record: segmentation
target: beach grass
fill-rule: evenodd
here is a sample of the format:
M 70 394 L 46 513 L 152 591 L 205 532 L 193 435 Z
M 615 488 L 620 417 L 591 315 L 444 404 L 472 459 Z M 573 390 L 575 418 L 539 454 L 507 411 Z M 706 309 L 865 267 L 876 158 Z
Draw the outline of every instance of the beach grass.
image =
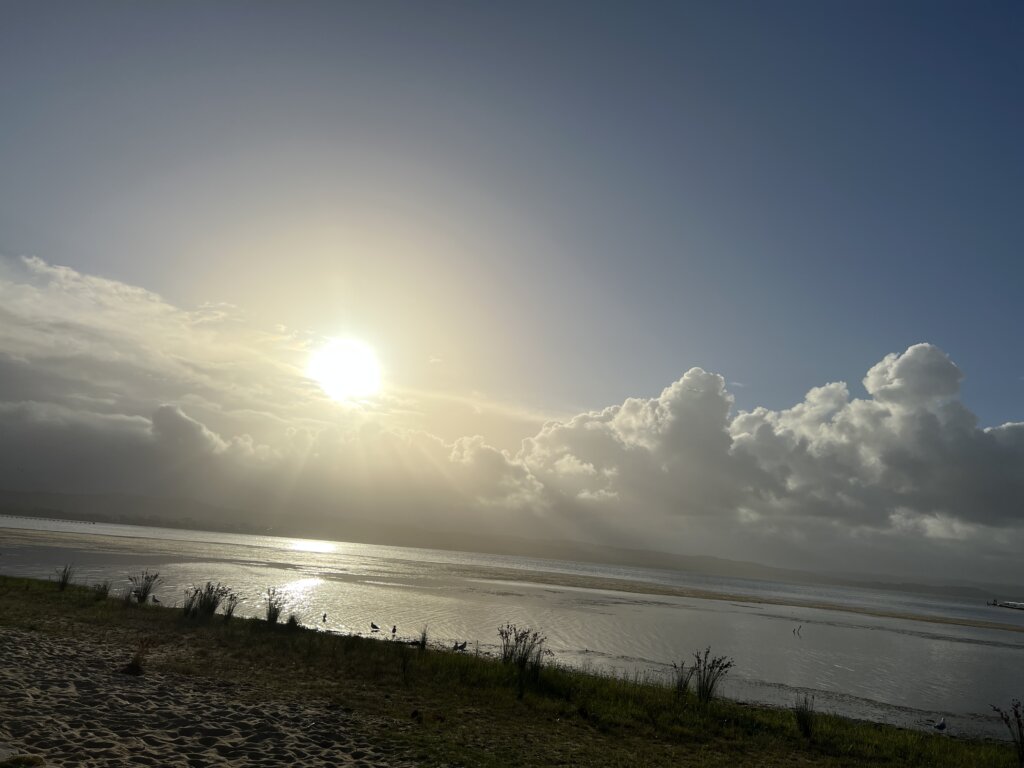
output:
M 546 663 L 524 678 L 515 666 L 487 656 L 432 648 L 420 653 L 400 641 L 339 635 L 255 619 L 215 620 L 201 623 L 185 620 L 182 610 L 112 599 L 98 602 L 92 589 L 72 584 L 60 592 L 52 582 L 0 577 L 0 625 L 71 637 L 89 636 L 123 648 L 127 657 L 141 647 L 147 648 L 145 668 L 244 686 L 245 695 L 300 702 L 315 697 L 345 711 L 358 712 L 371 737 L 422 765 L 505 767 L 512 765 L 660 766 L 930 766 L 955 768 L 1016 766 L 1016 755 L 1011 744 L 965 740 L 846 719 L 815 711 L 812 740 L 802 734 L 792 711 L 750 706 L 715 698 L 702 704 L 694 692 L 646 675 L 608 676 Z

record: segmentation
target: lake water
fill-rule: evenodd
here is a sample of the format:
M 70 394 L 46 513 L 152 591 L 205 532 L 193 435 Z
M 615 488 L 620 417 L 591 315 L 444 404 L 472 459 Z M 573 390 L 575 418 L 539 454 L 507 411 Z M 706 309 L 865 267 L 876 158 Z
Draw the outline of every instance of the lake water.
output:
M 737 664 L 722 684 L 724 696 L 785 707 L 810 694 L 818 710 L 920 729 L 945 715 L 951 734 L 1007 737 L 989 707 L 1024 695 L 1024 632 L 873 615 L 877 613 L 1001 623 L 1024 630 L 1024 612 L 995 608 L 976 602 L 896 592 L 710 577 L 686 572 L 423 549 L 117 525 L 0 517 L 0 574 L 49 578 L 60 565 L 74 564 L 77 582 L 127 584 L 127 574 L 145 568 L 159 571 L 163 580 L 156 591 L 164 605 L 180 604 L 185 587 L 210 580 L 228 584 L 244 597 L 239 615 L 261 615 L 266 587 L 277 587 L 302 623 L 329 631 L 370 635 L 371 621 L 388 630 L 397 624 L 399 638 L 414 638 L 425 625 L 432 642 L 448 646 L 461 640 L 487 654 L 497 647 L 497 627 L 509 621 L 541 630 L 557 662 L 628 675 L 639 673 L 667 677 L 673 661 L 691 660 L 693 651 L 704 648 L 733 657 Z M 695 590 L 733 596 L 725 600 L 662 593 Z

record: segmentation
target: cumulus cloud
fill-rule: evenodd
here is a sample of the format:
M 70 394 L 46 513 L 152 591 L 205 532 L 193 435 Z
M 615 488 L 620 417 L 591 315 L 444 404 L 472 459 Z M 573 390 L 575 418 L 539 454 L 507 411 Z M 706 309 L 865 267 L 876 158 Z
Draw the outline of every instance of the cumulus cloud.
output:
M 956 397 L 963 377 L 959 369 L 944 352 L 929 344 L 916 344 L 900 355 L 891 353 L 869 370 L 863 382 L 866 389 L 877 401 L 910 408 L 921 407 L 950 400 Z
M 563 423 L 549 423 L 534 437 L 527 439 L 517 457 L 543 485 L 551 500 L 564 504 L 578 503 L 618 508 L 650 517 L 728 514 L 743 502 L 758 471 L 745 457 L 732 453 L 728 422 L 733 399 L 725 390 L 723 378 L 695 367 L 653 399 L 632 398 L 599 412 L 579 415 Z
M 911 517 L 1013 527 L 1021 526 L 1024 495 L 1024 454 L 1019 450 L 1024 424 L 1007 424 L 995 429 L 978 429 L 975 418 L 958 399 L 962 373 L 938 347 L 919 343 L 900 355 L 890 354 L 868 372 L 864 382 L 871 399 L 851 399 L 845 384 L 837 383 L 811 390 L 802 403 L 780 413 L 761 409 L 739 414 L 731 424 L 735 452 L 749 454 L 774 480 L 760 508 L 776 514 L 821 515 L 852 525 L 878 527 Z M 930 525 L 918 528 L 926 533 L 940 528 Z
M 1020 578 L 1018 551 L 1024 539 L 1024 423 L 983 429 L 958 397 L 963 374 L 941 349 L 926 343 L 886 356 L 864 376 L 865 397 L 855 397 L 843 381 L 817 386 L 789 409 L 736 411 L 724 377 L 694 367 L 658 394 L 543 424 L 515 450 L 501 450 L 481 435 L 441 438 L 410 417 L 431 407 L 427 400 L 385 400 L 371 411 L 333 407 L 301 374 L 310 339 L 290 330 L 252 328 L 233 306 L 211 304 L 189 312 L 148 291 L 31 259 L 0 261 L 0 488 L 97 492 L 116 491 L 185 496 L 292 521 L 309 520 L 328 532 L 332 522 L 361 517 L 398 525 L 549 536 L 752 559 L 788 565 L 940 572 L 943 563 L 982 564 L 989 577 Z

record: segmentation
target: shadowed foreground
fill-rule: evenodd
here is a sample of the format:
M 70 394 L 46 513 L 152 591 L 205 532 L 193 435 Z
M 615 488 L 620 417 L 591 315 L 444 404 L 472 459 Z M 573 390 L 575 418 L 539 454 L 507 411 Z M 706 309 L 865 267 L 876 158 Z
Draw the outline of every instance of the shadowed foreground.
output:
M 400 642 L 340 636 L 246 619 L 187 622 L 179 609 L 133 605 L 121 600 L 98 599 L 92 590 L 72 585 L 61 593 L 53 583 L 0 577 L 0 747 L 62 766 L 169 765 L 507 766 L 512 765 L 673 766 L 858 766 L 899 765 L 1011 767 L 1017 764 L 1010 745 L 966 741 L 812 714 L 810 736 L 801 733 L 793 713 L 715 701 L 706 706 L 655 683 L 615 679 L 547 666 L 524 682 L 514 668 L 491 659 L 433 649 L 423 651 Z M 130 675 L 121 670 L 138 653 L 143 675 Z

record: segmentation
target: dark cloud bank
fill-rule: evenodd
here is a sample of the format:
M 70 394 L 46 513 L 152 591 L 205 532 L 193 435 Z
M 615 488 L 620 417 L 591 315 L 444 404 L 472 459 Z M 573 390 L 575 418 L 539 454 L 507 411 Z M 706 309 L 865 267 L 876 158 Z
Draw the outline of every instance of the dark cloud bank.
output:
M 754 560 L 784 566 L 970 580 L 1024 581 L 1024 423 L 983 429 L 958 397 L 963 374 L 941 349 L 925 343 L 885 357 L 863 377 L 867 398 L 854 397 L 842 381 L 816 387 L 791 409 L 736 411 L 722 376 L 693 367 L 656 397 L 640 398 L 543 426 L 515 452 L 498 450 L 476 435 L 449 442 L 401 423 L 402 404 L 384 402 L 371 411 L 340 408 L 326 401 L 300 373 L 306 343 L 296 335 L 252 329 L 227 308 L 182 311 L 145 290 L 55 267 L 36 259 L 0 260 L 0 489 L 127 494 L 203 501 L 251 523 L 329 537 L 369 530 L 413 529 L 585 541 Z

